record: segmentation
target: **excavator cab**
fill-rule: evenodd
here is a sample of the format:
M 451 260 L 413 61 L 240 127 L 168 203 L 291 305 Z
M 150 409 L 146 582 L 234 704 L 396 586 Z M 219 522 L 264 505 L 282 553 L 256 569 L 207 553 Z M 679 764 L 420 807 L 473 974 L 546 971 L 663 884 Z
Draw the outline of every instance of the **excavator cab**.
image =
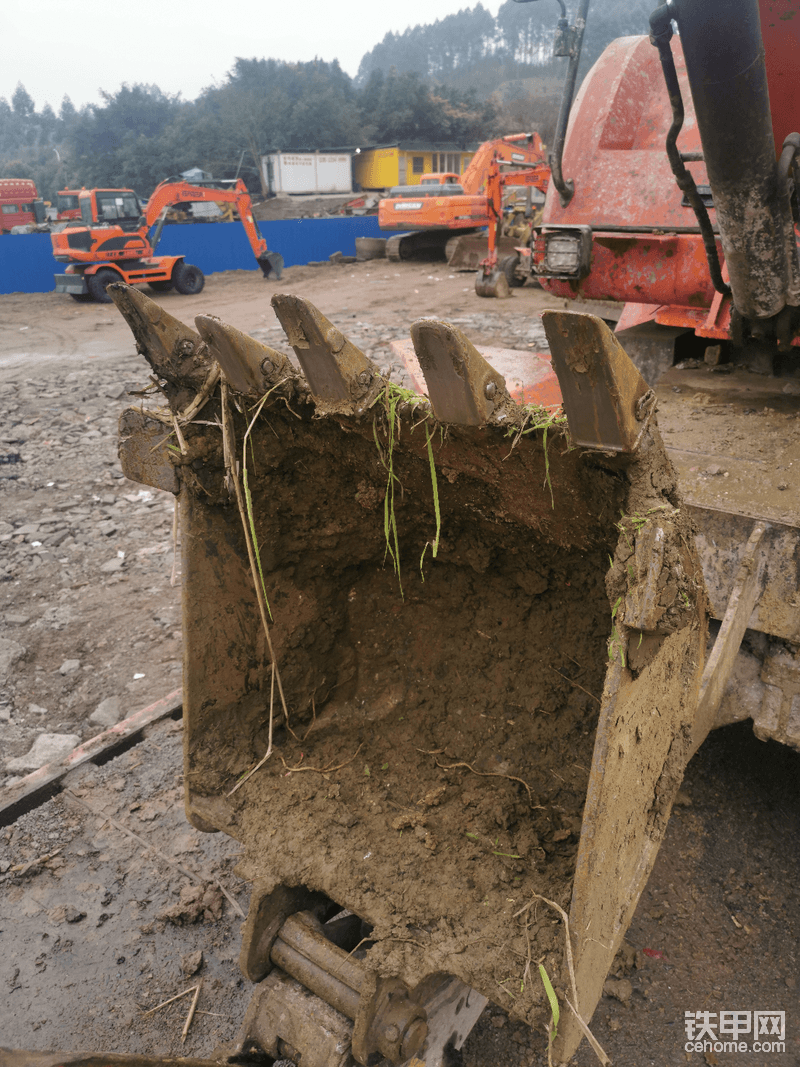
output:
M 89 227 L 102 225 L 117 226 L 125 232 L 132 232 L 138 229 L 142 215 L 142 209 L 136 194 L 131 190 L 97 190 L 82 191 L 79 196 L 82 221 Z

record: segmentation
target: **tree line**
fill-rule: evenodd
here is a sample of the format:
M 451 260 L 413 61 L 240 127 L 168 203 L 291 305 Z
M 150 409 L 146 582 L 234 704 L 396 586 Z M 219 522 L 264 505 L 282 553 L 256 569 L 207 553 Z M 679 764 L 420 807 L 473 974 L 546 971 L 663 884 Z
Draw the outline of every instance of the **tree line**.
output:
M 40 194 L 51 201 L 59 188 L 130 187 L 146 197 L 162 179 L 197 165 L 219 178 L 243 177 L 253 193 L 266 193 L 258 160 L 267 151 L 355 147 L 400 141 L 448 142 L 464 147 L 504 133 L 537 129 L 547 143 L 552 138 L 564 60 L 552 60 L 550 51 L 558 8 L 553 3 L 519 4 L 506 0 L 495 19 L 480 3 L 428 25 L 417 25 L 400 34 L 389 34 L 362 59 L 357 77 L 352 80 L 335 61 L 291 63 L 275 59 L 238 58 L 221 84 L 207 88 L 190 102 L 150 84 L 124 84 L 115 92 L 101 91 L 101 103 L 76 108 L 65 95 L 57 114 L 47 103 L 38 111 L 29 93 L 19 84 L 10 102 L 0 97 L 0 177 L 33 177 Z M 584 67 L 597 56 L 609 39 L 627 33 L 642 32 L 653 0 L 595 0 L 587 23 Z
M 505 0 L 495 17 L 480 3 L 428 24 L 411 26 L 402 33 L 390 33 L 362 58 L 356 80 L 361 84 L 376 70 L 414 71 L 428 78 L 450 81 L 454 74 L 487 65 L 509 72 L 551 67 L 552 41 L 560 11 L 554 2 L 528 3 Z M 583 43 L 581 72 L 585 73 L 610 41 L 623 35 L 649 33 L 649 15 L 655 5 L 654 0 L 594 0 L 590 3 Z M 574 1 L 568 7 L 577 7 Z
M 40 195 L 52 201 L 58 188 L 130 187 L 146 197 L 162 179 L 197 165 L 219 178 L 243 177 L 253 193 L 263 192 L 259 159 L 266 151 L 353 147 L 404 140 L 450 142 L 462 145 L 483 140 L 495 127 L 495 106 L 471 89 L 428 85 L 417 73 L 374 72 L 360 88 L 333 62 L 286 63 L 273 59 L 237 59 L 222 85 L 205 90 L 195 101 L 185 101 L 150 84 L 123 85 L 116 93 L 101 92 L 102 102 L 77 109 L 66 96 L 57 115 L 47 104 L 38 112 L 28 92 L 20 84 L 9 103 L 0 97 L 0 177 L 27 177 L 35 179 Z

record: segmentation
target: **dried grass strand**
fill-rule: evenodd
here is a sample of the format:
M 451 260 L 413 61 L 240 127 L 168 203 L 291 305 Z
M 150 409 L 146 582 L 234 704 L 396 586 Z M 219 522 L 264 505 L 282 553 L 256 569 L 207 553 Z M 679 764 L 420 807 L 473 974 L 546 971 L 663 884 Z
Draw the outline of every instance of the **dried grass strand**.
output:
M 528 795 L 531 808 L 537 810 L 547 810 L 544 806 L 534 804 L 531 788 L 523 779 L 498 772 L 481 772 L 476 770 L 473 766 L 468 763 L 460 761 L 447 765 L 441 764 L 438 759 L 435 761 L 436 765 L 442 769 L 448 770 L 463 767 L 467 769 L 472 773 L 478 776 L 487 777 L 498 777 L 520 783 L 526 790 Z

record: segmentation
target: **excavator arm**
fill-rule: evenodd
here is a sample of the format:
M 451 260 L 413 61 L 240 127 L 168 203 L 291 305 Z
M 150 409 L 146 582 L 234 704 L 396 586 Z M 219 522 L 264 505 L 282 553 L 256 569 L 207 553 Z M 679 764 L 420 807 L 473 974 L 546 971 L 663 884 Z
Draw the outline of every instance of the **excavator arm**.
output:
M 494 223 L 488 226 L 488 256 L 480 263 L 476 279 L 476 291 L 479 296 L 505 296 L 509 295 L 506 277 L 498 266 L 497 244 L 503 211 L 503 194 L 506 186 L 527 187 L 536 188 L 546 193 L 551 177 L 549 165 L 541 161 L 524 170 L 505 172 L 501 170 L 501 159 L 495 157 L 491 162 L 488 169 L 486 194 L 488 213 L 494 217 Z
M 476 194 L 486 192 L 491 165 L 495 160 L 526 167 L 545 162 L 546 148 L 537 132 L 513 134 L 484 143 L 480 145 L 463 175 L 461 183 L 466 194 Z
M 257 261 L 265 277 L 274 272 L 276 278 L 280 279 L 283 267 L 283 258 L 277 253 L 268 251 L 266 241 L 261 234 L 253 214 L 251 199 L 244 182 L 240 178 L 226 187 L 217 183 L 200 184 L 181 181 L 167 180 L 158 185 L 149 200 L 145 214 L 146 224 L 148 230 L 157 222 L 165 209 L 176 204 L 198 202 L 230 203 L 235 206 Z

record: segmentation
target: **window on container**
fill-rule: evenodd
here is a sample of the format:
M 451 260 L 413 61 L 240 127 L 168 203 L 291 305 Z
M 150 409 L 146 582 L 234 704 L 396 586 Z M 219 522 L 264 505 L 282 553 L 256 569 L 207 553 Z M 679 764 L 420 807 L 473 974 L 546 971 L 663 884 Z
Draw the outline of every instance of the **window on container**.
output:
M 2 213 L 6 214 L 19 213 L 19 206 L 12 204 L 2 204 Z
M 412 173 L 421 175 L 424 171 L 424 156 L 412 156 Z

